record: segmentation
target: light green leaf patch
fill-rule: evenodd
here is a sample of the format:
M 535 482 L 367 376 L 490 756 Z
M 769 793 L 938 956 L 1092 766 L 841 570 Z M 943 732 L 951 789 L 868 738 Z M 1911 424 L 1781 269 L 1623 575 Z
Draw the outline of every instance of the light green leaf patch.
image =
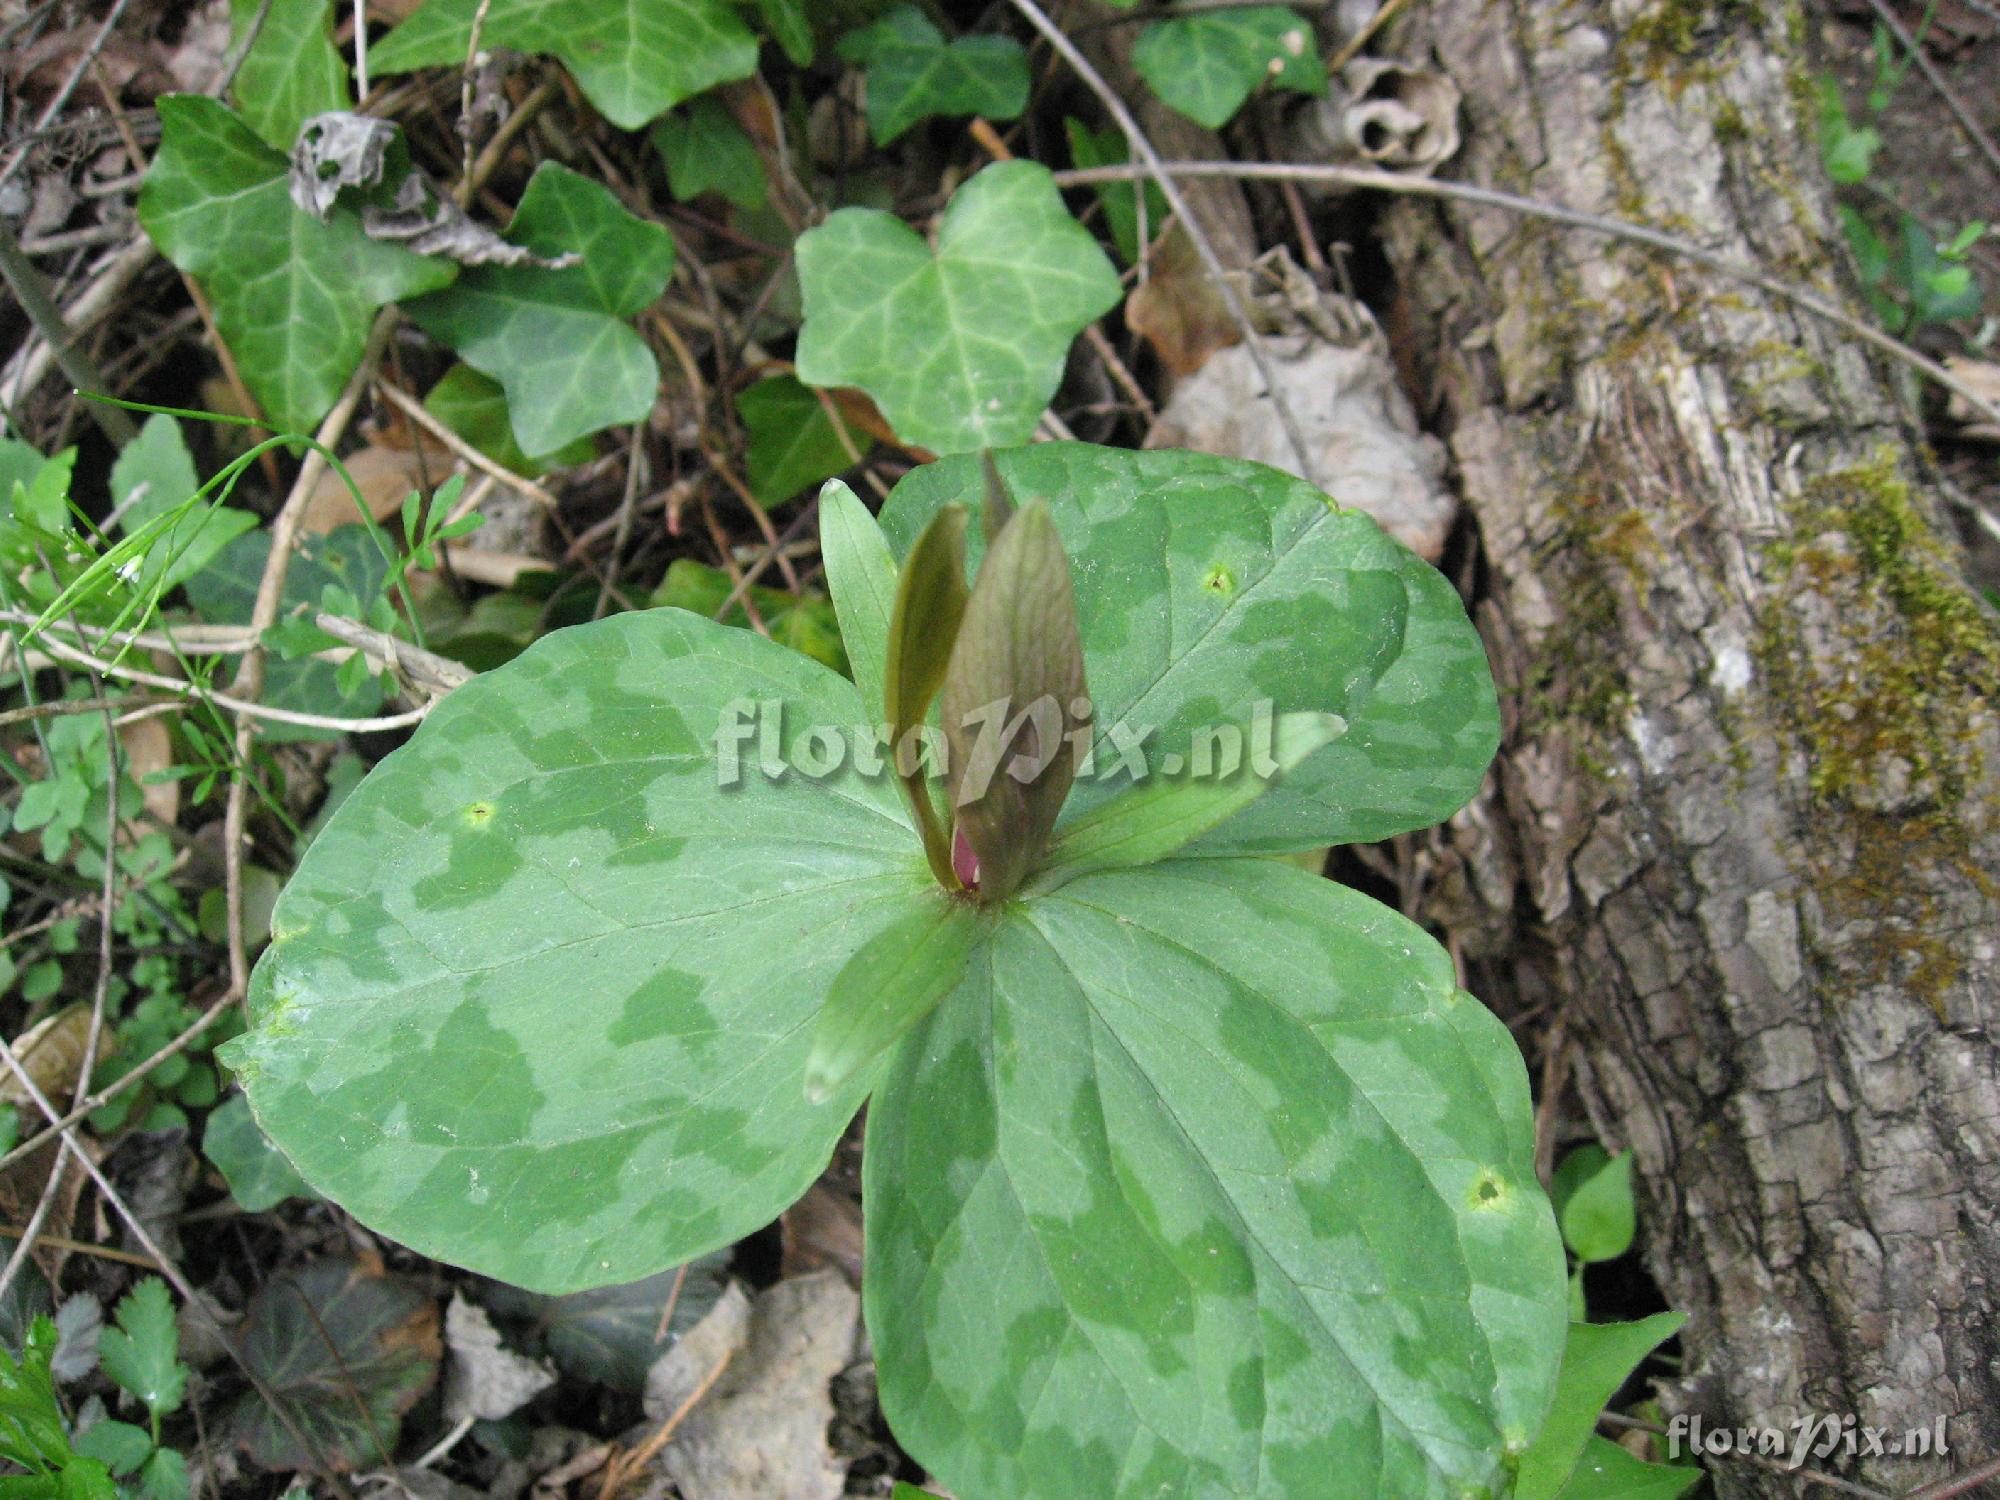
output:
M 912 1034 L 872 1103 L 865 1161 L 867 1308 L 885 1409 L 903 1445 L 956 1493 L 1033 1497 L 1458 1495 L 1499 1483 L 1503 1453 L 1526 1443 L 1549 1404 L 1564 1320 L 1560 1239 L 1534 1177 L 1527 1074 L 1503 1026 L 1455 984 L 1450 960 L 1423 931 L 1368 898 L 1269 860 L 1169 864 L 1084 878 L 1013 909 L 961 985 Z
M 272 1146 L 254 1121 L 247 1101 L 239 1094 L 233 1094 L 209 1113 L 202 1136 L 202 1152 L 224 1177 L 238 1206 L 248 1213 L 262 1212 L 289 1198 L 316 1196 L 279 1150 Z
M 1218 129 L 1235 114 L 1262 82 L 1305 94 L 1323 95 L 1327 87 L 1323 60 L 1319 56 L 1311 24 L 1283 6 L 1265 6 L 1189 15 L 1152 22 L 1142 33 L 1132 54 L 1136 70 L 1164 103 L 1210 129 Z
M 294 208 L 287 193 L 287 161 L 219 103 L 196 95 L 168 95 L 158 101 L 163 140 L 139 197 L 138 215 L 149 236 L 173 264 L 197 278 L 211 298 L 219 331 L 237 360 L 246 385 L 274 422 L 292 431 L 310 432 L 333 403 L 360 358 L 375 311 L 387 302 L 438 289 L 451 281 L 455 267 L 367 237 L 353 208 L 337 203 L 325 225 Z
M 302 122 L 318 114 L 351 108 L 347 63 L 329 35 L 330 0 L 272 0 L 267 8 L 261 0 L 230 0 L 233 42 L 238 47 L 262 14 L 261 26 L 230 87 L 240 116 L 266 143 L 282 153 L 290 153 Z
M 1357 511 L 1341 511 L 1316 489 L 1276 470 L 1239 460 L 1167 451 L 1133 452 L 1051 442 L 996 456 L 1015 495 L 1046 499 L 1072 561 L 1078 615 L 1097 727 L 1091 776 L 1078 776 L 1057 831 L 1131 784 L 1121 744 L 1138 737 L 1142 764 L 1153 773 L 1190 769 L 1206 749 L 1215 768 L 1227 766 L 1232 743 L 1248 758 L 1260 724 L 1290 710 L 1332 713 L 1347 721 L 1347 730 L 1253 803 L 1190 848 L 1194 854 L 1277 853 L 1381 839 L 1449 817 L 1477 790 L 1498 742 L 1498 715 L 1483 647 L 1450 583 Z M 983 486 L 976 461 L 960 457 L 912 471 L 882 509 L 882 526 L 899 557 L 941 506 L 977 502 Z M 969 529 L 974 560 L 982 549 L 977 525 Z
M 507 233 L 510 239 L 546 257 L 577 253 L 582 263 L 560 269 L 491 265 L 469 268 L 451 288 L 407 305 L 414 321 L 504 388 L 517 444 L 527 454 L 545 455 L 606 426 L 641 421 L 651 410 L 660 383 L 657 362 L 628 321 L 658 297 L 672 271 L 675 247 L 666 230 L 630 215 L 605 187 L 558 164 L 546 161 L 535 171 Z
M 1068 214 L 1046 168 L 1022 160 L 988 166 L 958 189 L 944 215 L 934 252 L 902 221 L 880 210 L 842 209 L 798 240 L 796 249 L 806 312 L 795 361 L 799 378 L 811 386 L 859 386 L 874 398 L 900 437 L 941 454 L 1025 443 L 1059 384 L 1068 348 L 1082 328 L 1116 304 L 1122 292 L 1116 272 L 1093 238 Z
M 866 65 L 866 114 L 876 144 L 885 146 L 925 118 L 976 115 L 1002 121 L 1017 118 L 1027 106 L 1031 80 L 1026 54 L 1018 42 L 999 35 L 972 35 L 949 42 L 916 6 L 900 5 L 871 26 L 845 36 L 837 48 L 843 58 Z
M 777 1217 L 819 1173 L 878 1070 L 864 1070 L 824 1105 L 809 1105 L 801 1087 L 816 1009 L 845 960 L 923 890 L 924 863 L 891 781 L 763 775 L 754 726 L 726 788 L 715 742 L 726 709 L 768 699 L 785 705 L 776 761 L 793 764 L 798 738 L 815 725 L 855 729 L 867 719 L 850 683 L 779 644 L 674 610 L 651 610 L 558 632 L 451 694 L 334 814 L 280 902 L 250 1000 L 255 1029 L 230 1050 L 260 1123 L 308 1181 L 399 1241 L 514 1284 L 554 1292 L 632 1280 L 731 1242 Z
M 729 0 L 492 0 L 481 33 L 482 45 L 557 56 L 569 69 L 584 93 L 603 115 L 622 130 L 638 130 L 667 109 L 718 84 L 750 76 L 757 64 L 758 42 Z M 460 67 L 465 61 L 479 0 L 429 0 L 370 52 L 371 66 L 384 75 L 430 66 Z

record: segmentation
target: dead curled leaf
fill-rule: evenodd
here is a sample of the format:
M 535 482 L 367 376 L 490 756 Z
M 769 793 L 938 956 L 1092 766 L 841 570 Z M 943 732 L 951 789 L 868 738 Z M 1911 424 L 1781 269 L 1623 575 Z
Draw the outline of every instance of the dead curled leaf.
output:
M 1151 277 L 1128 294 L 1125 310 L 1127 325 L 1146 339 L 1170 373 L 1181 377 L 1200 369 L 1216 351 L 1236 344 L 1241 336 L 1221 293 L 1207 273 L 1192 242 L 1178 225 L 1167 234 L 1151 259 Z
M 445 1420 L 456 1422 L 468 1417 L 495 1422 L 509 1416 L 556 1382 L 556 1375 L 546 1362 L 533 1360 L 506 1348 L 486 1311 L 455 1291 L 445 1317 L 445 1341 L 450 1354 L 444 1397 Z
M 399 243 L 420 254 L 436 254 L 464 265 L 536 266 L 555 270 L 581 263 L 580 255 L 541 256 L 472 221 L 453 198 L 439 190 L 421 170 L 411 167 L 396 185 L 388 202 L 366 201 L 361 209 L 362 227 L 371 238 Z M 302 124 L 291 154 L 288 187 L 294 205 L 324 222 L 344 188 L 367 192 L 382 184 L 398 129 L 388 121 L 348 111 L 332 111 L 311 117 Z

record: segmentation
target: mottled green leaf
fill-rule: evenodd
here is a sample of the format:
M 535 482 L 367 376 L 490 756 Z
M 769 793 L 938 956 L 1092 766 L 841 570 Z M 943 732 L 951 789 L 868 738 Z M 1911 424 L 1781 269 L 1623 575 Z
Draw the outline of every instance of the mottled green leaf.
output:
M 330 0 L 230 0 L 234 45 L 238 45 L 262 16 L 256 39 L 243 59 L 230 88 L 240 116 L 265 143 L 282 153 L 290 153 L 302 122 L 314 115 L 351 108 L 348 68 L 340 51 L 333 43 L 328 28 Z
M 834 980 L 818 1020 L 803 1082 L 809 1100 L 828 1099 L 862 1068 L 875 1060 L 958 984 L 967 960 L 983 935 L 982 919 L 969 904 L 938 892 L 912 908 L 860 947 Z
M 814 591 L 799 595 L 754 584 L 747 593 L 771 638 L 838 671 L 847 670 L 838 627 L 829 600 Z M 728 573 L 687 558 L 675 559 L 649 602 L 655 606 L 680 608 L 738 628 L 751 628 L 750 616 Z
M 325 591 L 331 586 L 353 596 L 365 610 L 382 593 L 388 565 L 376 540 L 363 525 L 341 526 L 322 536 L 304 536 L 288 569 L 280 604 L 280 623 L 303 620 L 324 606 Z M 343 689 L 336 666 L 310 655 L 288 660 L 275 654 L 267 662 L 263 702 L 269 706 L 328 716 L 359 717 L 375 714 L 384 699 L 379 681 L 370 675 Z M 205 621 L 217 624 L 248 624 L 270 547 L 269 532 L 254 529 L 230 542 L 201 573 L 188 580 L 187 597 Z M 338 732 L 268 721 L 260 726 L 260 737 L 271 742 L 338 737 Z
M 1552 1175 L 1551 1192 L 1566 1243 L 1581 1262 L 1597 1262 L 1619 1258 L 1630 1248 L 1636 1233 L 1636 1214 L 1631 1185 L 1632 1159 L 1629 1151 L 1613 1156 L 1593 1143 L 1569 1152 Z
M 178 1336 L 172 1299 L 163 1280 L 148 1276 L 120 1301 L 115 1311 L 116 1327 L 104 1329 L 99 1341 L 100 1358 L 105 1373 L 144 1406 L 156 1420 L 180 1408 L 189 1371 L 178 1360 Z
M 804 490 L 848 469 L 854 461 L 817 395 L 791 375 L 780 375 L 757 382 L 737 396 L 737 408 L 750 437 L 746 460 L 747 481 L 755 497 L 767 507 L 783 504 Z
M 1129 784 L 1119 737 L 1144 733 L 1144 764 L 1169 771 L 1208 750 L 1226 760 L 1232 738 L 1247 754 L 1255 703 L 1268 700 L 1274 712 L 1317 711 L 1341 715 L 1349 729 L 1272 790 L 1191 848 L 1196 854 L 1275 853 L 1380 839 L 1438 822 L 1462 806 L 1478 787 L 1498 741 L 1497 708 L 1483 648 L 1450 584 L 1359 512 L 1339 511 L 1318 490 L 1275 470 L 1243 461 L 1174 452 L 1129 452 L 1066 444 L 1044 444 L 997 456 L 1016 495 L 1046 498 L 1072 562 L 1078 616 L 1098 729 L 1093 772 L 1073 788 L 1063 819 L 1077 817 Z M 899 555 L 940 506 L 980 494 L 977 461 L 961 457 L 915 470 L 901 482 L 881 515 L 882 526 Z
M 193 463 L 174 417 L 156 413 L 148 418 L 137 438 L 120 451 L 110 477 L 110 490 L 122 533 L 129 536 L 184 503 L 200 486 Z M 172 589 L 203 569 L 231 540 L 260 524 L 254 513 L 206 503 L 192 508 L 152 543 L 132 585 L 140 592 Z
M 419 1250 L 537 1290 L 562 1291 L 634 1279 L 732 1242 L 776 1217 L 817 1176 L 875 1074 L 869 1069 L 824 1107 L 807 1104 L 801 1086 L 813 1015 L 845 960 L 928 884 L 915 839 L 891 783 L 840 775 L 813 780 L 794 768 L 800 739 L 819 725 L 851 731 L 869 718 L 847 681 L 778 644 L 672 609 L 627 614 L 546 636 L 517 659 L 458 688 L 343 804 L 312 845 L 280 904 L 249 997 L 254 1029 L 228 1049 L 263 1127 L 308 1180 L 375 1228 Z M 722 788 L 715 740 L 726 709 L 783 702 L 776 780 L 761 773 L 757 725 L 732 746 L 734 784 Z
M 936 116 L 980 116 L 1001 121 L 1017 118 L 1026 107 L 1031 81 L 1026 52 L 1012 37 L 978 34 L 949 41 L 915 5 L 899 5 L 871 26 L 844 36 L 837 49 L 842 57 L 866 66 L 866 111 L 872 136 L 878 145 L 886 145 L 922 120 Z
M 471 445 L 515 473 L 534 478 L 552 470 L 586 462 L 595 454 L 595 447 L 586 436 L 540 458 L 524 453 L 516 441 L 502 385 L 465 364 L 454 364 L 425 397 L 424 407 Z
M 742 209 L 754 209 L 765 203 L 767 190 L 762 162 L 751 140 L 725 104 L 713 95 L 703 95 L 654 124 L 651 136 L 665 163 L 673 197 L 685 201 L 714 190 Z
M 958 190 L 944 214 L 934 251 L 908 226 L 885 211 L 842 208 L 796 243 L 806 313 L 795 362 L 800 379 L 813 386 L 859 386 L 875 399 L 899 437 L 941 454 L 1025 443 L 1060 382 L 1066 353 L 1078 332 L 1117 303 L 1122 292 L 1116 272 L 1095 241 L 1068 213 L 1046 168 L 1021 160 L 987 166 Z
M 1570 1322 L 1554 1398 L 1547 1421 L 1520 1460 L 1514 1500 L 1553 1500 L 1575 1469 L 1601 1412 L 1645 1356 L 1680 1329 L 1686 1317 L 1676 1312 L 1664 1312 L 1631 1324 L 1594 1324 Z
M 851 674 L 866 711 L 879 712 L 885 700 L 883 688 L 888 634 L 898 582 L 896 563 L 878 523 L 848 486 L 835 480 L 822 491 L 819 513 L 821 551 L 829 588 Z
M 604 426 L 641 421 L 651 411 L 659 386 L 659 368 L 648 347 L 627 322 L 660 295 L 674 266 L 674 243 L 664 228 L 630 215 L 606 187 L 557 163 L 544 161 L 531 179 L 507 233 L 509 238 L 543 256 L 579 253 L 583 263 L 559 269 L 489 265 L 470 268 L 449 289 L 412 301 L 406 309 L 414 321 L 504 388 L 516 440 L 527 454 L 549 454 Z
M 139 221 L 167 259 L 200 282 L 211 298 L 218 329 L 234 354 L 246 386 L 274 421 L 292 431 L 311 432 L 333 403 L 360 359 L 375 312 L 384 303 L 440 288 L 451 280 L 456 267 L 366 236 L 354 208 L 338 203 L 324 225 L 293 207 L 286 186 L 287 162 L 222 105 L 199 95 L 166 95 L 157 100 L 163 140 L 139 196 Z
M 1560 1495 L 1560 1500 L 1675 1500 L 1703 1478 L 1703 1471 L 1692 1466 L 1648 1464 L 1609 1440 L 1593 1434 L 1588 1438 L 1582 1457 Z
M 441 1356 L 437 1305 L 413 1285 L 347 1260 L 327 1258 L 272 1278 L 252 1298 L 236 1336 L 241 1359 L 264 1387 L 244 1392 L 229 1415 L 228 1428 L 260 1467 L 273 1471 L 392 1462 L 402 1416 L 433 1384 Z M 273 1401 L 291 1421 L 282 1423 Z
M 1012 908 L 963 983 L 908 1037 L 871 1105 L 864 1174 L 868 1263 L 863 1285 L 885 1411 L 905 1448 L 958 1494 L 1020 1497 L 1460 1495 L 1503 1483 L 1503 1455 L 1526 1445 L 1550 1403 L 1563 1331 L 1562 1251 L 1548 1204 L 1535 1180 L 1529 1083 L 1519 1053 L 1499 1020 L 1456 986 L 1451 960 L 1421 929 L 1370 899 L 1271 860 L 1168 862 L 1140 871 L 1094 875 Z
M 1047 841 L 1077 769 L 1070 738 L 1085 723 L 1086 681 L 1068 560 L 1045 504 L 1036 500 L 1014 514 L 990 544 L 967 603 L 938 701 L 949 754 L 947 777 L 955 835 L 964 837 L 976 861 L 978 889 L 983 900 L 1000 900 L 1012 894 Z M 1004 498 L 1003 489 L 988 497 L 987 507 Z
M 216 323 L 251 393 L 281 427 L 312 433 L 360 361 L 376 307 L 450 283 L 455 267 L 367 237 L 353 209 L 337 203 L 326 225 L 295 209 L 286 188 L 286 160 L 220 104 L 196 94 L 164 94 L 160 100 L 160 149 L 138 197 L 138 219 L 161 253 L 200 283 L 214 304 Z
M 1218 129 L 1230 119 L 1262 82 L 1315 96 L 1326 93 L 1326 76 L 1311 24 L 1283 6 L 1260 6 L 1179 16 L 1150 23 L 1141 34 L 1133 53 L 1134 68 L 1164 103 L 1210 129 Z
M 1141 867 L 1169 857 L 1258 798 L 1273 786 L 1272 778 L 1289 773 L 1313 753 L 1345 732 L 1345 722 L 1335 715 L 1306 712 L 1284 715 L 1273 724 L 1269 743 L 1227 772 L 1219 764 L 1174 776 L 1156 775 L 1071 822 L 1037 871 L 1030 894 L 1041 893 L 1097 870 Z
M 758 42 L 729 0 L 492 0 L 481 33 L 482 45 L 552 55 L 564 62 L 591 103 L 618 128 L 635 131 L 669 108 L 720 83 L 747 77 L 756 69 Z M 371 68 L 384 75 L 429 66 L 462 67 L 480 0 L 429 0 L 371 51 Z
M 238 1206 L 247 1212 L 262 1212 L 289 1198 L 317 1196 L 257 1126 L 246 1100 L 237 1093 L 211 1111 L 203 1129 L 202 1152 L 223 1175 Z

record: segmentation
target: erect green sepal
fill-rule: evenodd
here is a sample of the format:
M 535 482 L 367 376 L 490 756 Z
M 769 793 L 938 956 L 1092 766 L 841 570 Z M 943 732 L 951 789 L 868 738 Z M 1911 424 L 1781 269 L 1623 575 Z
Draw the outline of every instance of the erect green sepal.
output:
M 942 690 L 941 713 L 950 756 L 947 775 L 955 824 L 977 862 L 976 886 L 983 901 L 1003 900 L 1016 889 L 1045 843 L 1073 781 L 1076 762 L 1070 737 L 1090 716 L 1069 561 L 1046 506 L 1038 501 L 1016 512 L 989 548 L 973 588 Z
M 1012 497 L 990 449 L 983 449 L 980 455 L 984 485 L 984 501 L 981 513 L 982 527 L 986 543 L 990 548 L 1013 516 L 1016 508 Z
M 943 682 L 969 601 L 964 573 L 966 510 L 961 504 L 941 508 L 914 544 L 899 580 L 888 635 L 884 666 L 884 707 L 891 732 L 890 751 L 934 876 L 949 891 L 961 888 L 951 869 L 949 836 L 933 804 L 923 772 L 918 735 Z
M 835 479 L 825 484 L 820 497 L 820 543 L 827 581 L 852 678 L 866 705 L 884 704 L 885 659 L 892 611 L 898 585 L 896 562 L 879 524 L 845 482 Z
M 1154 776 L 1073 822 L 1051 846 L 1031 885 L 1031 894 L 1044 894 L 1090 871 L 1146 866 L 1171 856 L 1260 797 L 1282 776 L 1346 731 L 1346 721 L 1339 715 L 1315 712 L 1293 712 L 1269 721 L 1268 739 L 1260 722 L 1251 723 L 1249 746 L 1238 764 L 1205 774 L 1199 765 L 1185 776 Z
M 919 1021 L 963 978 L 967 962 L 985 927 L 977 911 L 961 898 L 942 896 L 924 902 L 882 930 L 858 949 L 834 980 L 817 1023 L 804 1077 L 807 1101 L 822 1104 Z

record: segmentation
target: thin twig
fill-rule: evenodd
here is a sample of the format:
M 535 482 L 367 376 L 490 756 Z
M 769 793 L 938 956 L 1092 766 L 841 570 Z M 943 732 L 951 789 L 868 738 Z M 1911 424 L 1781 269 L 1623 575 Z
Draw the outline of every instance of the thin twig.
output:
M 1987 419 L 2000 423 L 2000 407 L 1941 365 L 1812 291 L 1659 230 L 1466 183 L 1417 177 L 1366 168 L 1279 163 L 1163 162 L 1162 171 L 1177 177 L 1230 177 L 1254 181 L 1325 183 L 1419 197 L 1469 202 L 1498 208 L 1666 251 L 1784 299 L 1919 372 L 1959 396 Z M 1150 174 L 1151 168 L 1126 164 L 1054 172 L 1058 185 L 1077 186 L 1130 180 Z
M 1009 0 L 1012 5 L 1042 34 L 1107 108 L 1179 219 L 1242 337 L 1292 449 L 1301 474 L 1308 482 L 1316 482 L 1317 469 L 1303 432 L 1273 372 L 1261 338 L 1253 325 L 1235 284 L 1160 155 L 1118 94 L 1035 0 Z
M 1839 1478 L 1810 1468 L 1794 1468 L 1757 1453 L 1738 1449 L 1725 1456 L 1771 1472 L 1783 1474 L 1797 1481 L 1822 1485 L 1863 1500 L 1895 1500 L 1886 1492 Z M 1599 1414 L 1598 1421 L 1622 1429 L 1642 1431 L 1661 1437 L 1669 1436 L 1667 1429 L 1658 1424 L 1606 1409 Z
M 50 346 L 54 359 L 70 382 L 80 389 L 101 389 L 105 380 L 88 354 L 74 345 L 74 337 L 41 277 L 21 249 L 11 227 L 0 220 L 0 275 L 40 336 Z M 91 402 L 88 412 L 115 446 L 122 448 L 137 437 L 138 428 L 122 409 Z
M 1962 1474 L 1909 1493 L 1902 1500 L 1952 1500 L 2000 1477 L 2000 1459 L 1992 1459 Z
M 560 505 L 555 496 L 542 485 L 509 469 L 478 450 L 441 421 L 418 401 L 387 380 L 377 380 L 375 391 L 467 465 L 526 496 L 546 509 L 555 510 Z
M 119 711 L 154 701 L 143 695 L 129 695 L 124 697 L 114 698 L 97 697 L 77 700 L 53 700 L 0 712 L 0 729 L 16 723 L 108 709 Z
M 36 1243 L 69 1253 L 77 1253 L 152 1270 L 159 1269 L 159 1264 L 149 1256 L 51 1234 L 38 1234 L 32 1224 L 24 1229 L 9 1225 L 0 1227 L 0 1236 L 21 1238 L 23 1244 Z M 0 1287 L 4 1287 L 4 1281 L 0 1281 Z
M 33 128 L 38 132 L 45 129 L 60 115 L 92 62 L 99 56 L 131 0 L 116 0 L 90 42 L 79 57 L 61 87 L 45 107 Z M 31 143 L 24 143 L 0 169 L 0 185 L 4 185 L 25 161 L 31 150 Z
M 615 1459 L 607 1465 L 597 1493 L 597 1500 L 612 1500 L 637 1472 L 643 1469 L 665 1445 L 692 1410 L 709 1392 L 731 1363 L 734 1351 L 726 1348 L 697 1386 L 640 1447 Z

